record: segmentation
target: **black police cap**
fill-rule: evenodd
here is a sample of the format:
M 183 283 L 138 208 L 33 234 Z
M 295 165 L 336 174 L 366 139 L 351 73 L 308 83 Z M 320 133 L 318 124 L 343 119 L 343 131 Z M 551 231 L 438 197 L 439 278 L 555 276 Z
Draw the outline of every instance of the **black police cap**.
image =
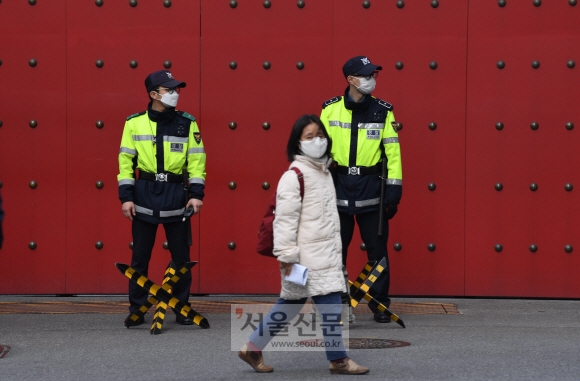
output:
M 149 74 L 145 80 L 145 85 L 148 92 L 152 91 L 159 86 L 162 86 L 167 88 L 182 87 L 186 87 L 186 83 L 181 81 L 175 80 L 170 72 L 166 70 L 160 70 Z
M 348 60 L 344 65 L 342 69 L 345 77 L 351 76 L 356 74 L 361 75 L 368 75 L 372 74 L 375 70 L 382 70 L 383 67 L 372 64 L 370 60 L 365 56 L 357 56 Z

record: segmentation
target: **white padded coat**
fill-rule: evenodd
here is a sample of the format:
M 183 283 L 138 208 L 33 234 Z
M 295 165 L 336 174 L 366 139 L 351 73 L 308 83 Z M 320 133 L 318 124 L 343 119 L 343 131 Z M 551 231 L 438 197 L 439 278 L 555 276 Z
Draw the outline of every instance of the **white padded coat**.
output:
M 296 167 L 303 173 L 304 185 L 304 197 L 301 203 L 299 182 L 295 171 L 289 170 L 284 173 L 279 182 L 277 189 L 275 217 L 273 222 L 274 242 L 274 254 L 279 261 L 287 263 L 298 263 L 308 268 L 308 277 L 305 287 L 282 279 L 281 298 L 291 300 L 318 295 L 325 295 L 335 292 L 347 292 L 342 269 L 342 248 L 340 236 L 340 225 L 336 202 L 336 194 L 332 178 L 328 170 L 332 160 L 317 160 L 301 155 L 296 155 L 289 168 Z

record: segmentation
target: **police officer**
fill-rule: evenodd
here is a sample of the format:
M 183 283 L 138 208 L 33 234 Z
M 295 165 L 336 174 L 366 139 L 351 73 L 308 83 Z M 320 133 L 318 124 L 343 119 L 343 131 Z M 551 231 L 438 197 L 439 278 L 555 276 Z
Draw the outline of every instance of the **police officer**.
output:
M 189 224 L 182 221 L 186 208 L 193 207 L 193 213 L 197 214 L 203 205 L 206 156 L 199 129 L 193 116 L 185 112 L 176 110 L 180 90 L 186 86 L 185 82 L 175 80 L 168 70 L 152 72 L 144 81 L 150 100 L 147 110 L 132 115 L 127 118 L 124 128 L 119 155 L 119 168 L 118 183 L 123 215 L 132 222 L 133 249 L 131 266 L 140 273 L 147 275 L 158 224 L 163 224 L 172 259 L 178 269 L 190 260 L 188 237 Z M 129 316 L 147 301 L 148 293 L 133 282 L 129 282 Z M 191 272 L 186 272 L 172 290 L 172 294 L 187 305 L 191 283 Z M 188 202 L 185 206 L 183 175 L 185 169 L 188 173 Z M 183 325 L 193 325 L 192 320 L 176 313 L 177 322 Z M 144 323 L 144 319 L 133 321 L 128 316 L 125 320 L 125 327 L 135 326 Z M 139 171 L 136 179 L 135 168 Z
M 343 96 L 337 96 L 324 102 L 320 118 L 326 127 L 332 142 L 331 154 L 337 165 L 334 171 L 338 208 L 341 226 L 341 237 L 343 249 L 343 265 L 346 266 L 348 246 L 351 242 L 356 220 L 370 260 L 377 262 L 386 257 L 387 265 L 371 289 L 371 295 L 387 307 L 390 305 L 389 291 L 390 275 L 387 250 L 388 222 L 397 212 L 397 208 L 402 194 L 402 173 L 400 149 L 396 124 L 392 105 L 371 95 L 376 83 L 375 79 L 383 67 L 375 65 L 366 56 L 358 56 L 348 60 L 342 69 L 348 85 Z M 381 181 L 386 181 L 384 220 L 382 235 L 378 235 Z M 370 308 L 374 311 L 374 321 L 381 323 L 390 323 L 390 317 L 374 308 Z M 381 158 L 387 158 L 387 179 L 381 179 Z M 351 308 L 350 322 L 354 322 Z

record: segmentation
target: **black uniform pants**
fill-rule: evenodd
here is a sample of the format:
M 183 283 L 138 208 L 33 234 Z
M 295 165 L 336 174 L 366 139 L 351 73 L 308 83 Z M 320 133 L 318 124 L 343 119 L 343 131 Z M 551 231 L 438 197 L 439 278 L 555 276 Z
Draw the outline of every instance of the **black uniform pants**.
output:
M 341 234 L 343 261 L 343 265 L 346 266 L 348 247 L 350 245 L 354 231 L 355 223 L 355 218 L 358 225 L 361 237 L 366 246 L 367 255 L 369 261 L 375 261 L 379 262 L 382 258 L 386 258 L 386 267 L 370 289 L 370 294 L 381 303 L 387 307 L 391 304 L 388 295 L 390 283 L 390 269 L 387 249 L 388 231 L 389 233 L 388 220 L 384 215 L 384 227 L 382 236 L 378 235 L 379 210 L 355 215 L 350 215 L 346 213 L 339 213 L 341 228 Z M 376 308 L 372 307 L 373 312 L 376 312 Z M 351 276 L 358 276 L 358 274 L 351 274 Z
M 134 218 L 132 222 L 133 250 L 131 265 L 135 270 L 148 277 L 148 268 L 155 240 L 158 224 L 153 224 Z M 165 231 L 170 253 L 177 270 L 182 267 L 185 263 L 190 261 L 190 255 L 187 230 L 190 224 L 184 222 L 163 223 Z M 129 298 L 130 304 L 129 309 L 131 313 L 135 312 L 148 300 L 148 292 L 133 282 L 129 280 Z M 189 305 L 188 301 L 190 289 L 192 281 L 191 272 L 182 275 L 177 283 L 172 290 L 172 295 L 181 301 Z

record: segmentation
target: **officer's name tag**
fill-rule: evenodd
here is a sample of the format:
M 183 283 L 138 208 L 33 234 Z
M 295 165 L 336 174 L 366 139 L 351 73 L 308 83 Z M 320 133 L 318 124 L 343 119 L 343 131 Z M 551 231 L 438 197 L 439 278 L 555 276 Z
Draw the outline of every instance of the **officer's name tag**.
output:
M 381 131 L 379 130 L 367 130 L 367 139 L 373 139 L 378 140 L 380 139 L 380 135 Z
M 170 152 L 176 152 L 183 153 L 183 143 L 171 143 L 170 148 Z

